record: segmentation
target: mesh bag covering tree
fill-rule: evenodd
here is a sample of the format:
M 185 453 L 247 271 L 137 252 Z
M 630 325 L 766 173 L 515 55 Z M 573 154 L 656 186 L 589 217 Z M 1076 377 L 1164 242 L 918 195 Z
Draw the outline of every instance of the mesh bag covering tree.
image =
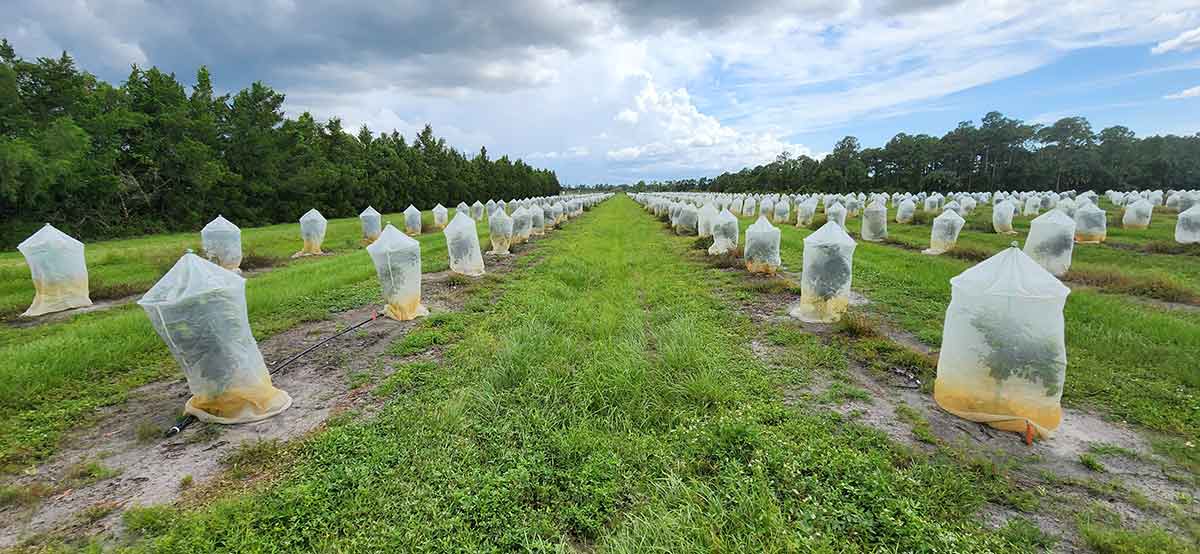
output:
M 742 217 L 752 217 L 757 215 L 757 200 L 753 197 L 747 197 L 744 201 L 741 213 Z
M 439 203 L 432 210 L 434 221 L 434 225 L 439 229 L 443 229 L 447 226 L 448 220 L 448 210 Z
M 950 280 L 952 296 L 946 315 L 933 397 L 943 409 L 965 419 L 985 423 L 1004 431 L 1027 432 L 1030 427 L 1038 437 L 1049 437 L 1058 426 L 1062 416 L 1060 401 L 1067 363 L 1064 334 L 1064 305 L 1070 290 L 1035 261 L 1013 246 L 982 262 Z
M 373 261 L 382 287 L 383 295 L 386 304 L 384 312 L 388 317 L 400 321 L 405 321 L 428 315 L 429 311 L 421 302 L 422 270 L 421 266 L 420 243 L 389 224 L 375 242 L 368 246 L 367 250 Z
M 723 209 L 715 218 L 712 228 L 713 243 L 708 250 L 709 255 L 721 255 L 733 253 L 737 246 L 739 239 L 740 231 L 737 217 L 732 214 L 728 209 Z
M 1023 215 L 1028 217 L 1037 216 L 1040 210 L 1040 199 L 1036 196 L 1031 196 L 1026 199 L 1022 216 Z
M 512 218 L 502 210 L 498 209 L 489 220 L 489 230 L 492 247 L 491 254 L 500 255 L 505 255 L 509 254 L 510 245 L 512 244 L 514 222 Z
M 747 270 L 752 273 L 764 273 L 770 275 L 775 274 L 781 264 L 780 249 L 781 231 L 769 222 L 764 214 L 746 230 L 744 257 Z
M 298 257 L 323 254 L 321 248 L 325 235 L 327 226 L 327 222 L 320 212 L 315 209 L 311 209 L 300 218 L 300 229 L 303 242 L 303 248 L 291 257 Z
M 718 214 L 717 209 L 710 203 L 706 203 L 698 210 L 697 221 L 697 235 L 702 238 L 712 236 L 712 228 Z
M 489 199 L 485 206 L 485 210 L 488 218 L 490 218 L 492 214 L 495 210 L 497 205 L 494 200 Z
M 925 255 L 939 255 L 954 248 L 958 235 L 965 223 L 964 219 L 953 210 L 947 209 L 933 221 L 931 232 L 930 247 L 922 251 Z
M 805 227 L 811 224 L 815 216 L 817 205 L 815 199 L 798 204 L 796 212 L 797 212 L 796 225 L 798 227 Z
M 861 229 L 861 235 L 863 240 L 873 242 L 879 242 L 887 238 L 887 209 L 881 200 L 875 200 L 865 209 Z
M 1012 221 L 1016 208 L 1014 204 L 1008 201 L 1002 201 L 995 205 L 992 216 L 993 229 L 997 234 L 1017 234 L 1012 225 Z
M 856 244 L 852 237 L 840 226 L 833 222 L 827 222 L 821 228 L 804 239 L 803 268 L 801 279 L 801 301 L 791 312 L 792 316 L 807 322 L 833 322 L 841 318 L 848 308 L 852 277 L 852 261 Z
M 443 231 L 447 245 L 450 270 L 456 273 L 469 276 L 479 276 L 484 274 L 485 270 L 476 227 L 476 222 L 464 213 L 458 213 Z
M 30 317 L 92 305 L 89 295 L 89 282 L 83 243 L 60 231 L 48 223 L 19 244 L 18 248 L 30 269 L 35 291 L 35 296 L 30 306 L 21 316 Z
M 789 222 L 790 212 L 790 205 L 789 201 L 785 199 L 782 199 L 774 204 L 774 221 L 777 223 L 781 223 L 785 224 Z
M 513 229 L 512 244 L 521 244 L 525 242 L 530 238 L 532 229 L 532 222 L 530 213 L 525 207 L 519 207 L 512 213 Z
M 506 215 L 509 214 L 508 204 L 503 200 L 496 203 L 496 210 L 503 211 Z
M 455 206 L 456 213 L 459 212 L 469 213 L 470 207 L 464 202 L 460 202 Z
M 1057 277 L 1066 274 L 1071 265 L 1074 243 L 1075 221 L 1064 213 L 1058 207 L 1032 220 L 1029 233 L 1023 251 L 1032 259 L 1051 274 Z
M 1139 199 L 1126 206 L 1125 211 L 1122 217 L 1122 226 L 1127 229 L 1147 229 L 1151 220 L 1153 209 L 1153 204 L 1145 199 Z
M 417 236 L 421 234 L 423 227 L 421 212 L 411 204 L 404 210 L 405 232 L 411 236 Z
M 478 222 L 482 219 L 485 206 L 477 200 L 471 205 L 469 212 L 470 217 Z
M 844 229 L 845 227 L 845 221 L 847 214 L 846 208 L 839 202 L 836 202 L 828 207 L 826 211 L 827 220 L 835 222 Z
M 689 204 L 684 204 L 680 210 L 674 228 L 677 235 L 696 235 L 698 232 L 698 210 L 693 206 Z
M 1200 203 L 1179 214 L 1175 230 L 1175 241 L 1181 244 L 1191 244 L 1200 243 Z
M 1075 241 L 1082 244 L 1093 244 L 1102 243 L 1106 237 L 1106 227 L 1107 219 L 1104 211 L 1088 201 L 1078 208 L 1074 217 L 1076 226 L 1075 233 Z
M 372 207 L 368 206 L 359 216 L 362 227 L 364 243 L 369 244 L 375 241 L 379 236 L 382 230 L 382 215 Z
M 201 234 L 202 249 L 207 259 L 225 269 L 240 273 L 240 264 L 243 258 L 240 229 L 222 216 L 219 215 L 202 229 Z
M 915 215 L 916 205 L 912 199 L 904 199 L 897 208 L 896 217 L 896 222 L 902 224 L 907 224 L 912 222 Z
M 775 201 L 772 197 L 768 196 L 769 197 L 762 198 L 759 202 L 759 214 L 766 217 L 769 221 L 773 218 Z
M 531 226 L 531 234 L 534 236 L 541 236 L 545 234 L 545 213 L 543 207 L 536 205 L 529 207 Z
M 185 405 L 185 411 L 206 422 L 229 424 L 261 420 L 276 415 L 290 407 L 292 400 L 289 395 L 273 386 L 248 321 L 245 294 L 245 279 L 189 252 L 182 257 L 138 302 L 184 372 L 192 395 Z

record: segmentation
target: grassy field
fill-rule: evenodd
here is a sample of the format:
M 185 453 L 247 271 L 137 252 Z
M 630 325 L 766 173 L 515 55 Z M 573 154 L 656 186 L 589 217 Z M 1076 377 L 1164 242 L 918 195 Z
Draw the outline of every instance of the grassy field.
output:
M 1200 437 L 1200 372 L 1196 371 L 1195 353 L 1200 351 L 1200 311 L 1146 304 L 1142 297 L 1074 286 L 1066 307 L 1068 361 L 1067 379 L 1063 398 L 1067 404 L 1094 407 L 1113 418 L 1127 421 L 1194 441 Z M 847 229 L 858 242 L 854 260 L 854 287 L 874 301 L 873 309 L 933 348 L 940 347 L 944 314 L 950 299 L 949 279 L 976 263 L 946 254 L 934 257 L 894 245 L 864 242 L 859 237 L 861 218 L 848 218 Z M 1142 280 L 1148 275 L 1196 287 L 1200 258 L 1189 255 L 1155 255 L 1104 245 L 1076 245 L 1073 269 L 1084 267 Z M 1030 218 L 1018 218 L 1016 225 L 1021 235 L 1002 236 L 978 230 L 981 222 L 991 222 L 990 208 L 972 214 L 957 243 L 960 248 L 978 251 L 981 256 L 991 256 L 1016 240 L 1022 243 Z M 796 272 L 802 266 L 803 238 L 813 231 L 782 224 L 782 262 Z M 922 249 L 928 246 L 930 225 L 897 225 L 890 210 L 888 236 Z M 1148 232 L 1163 234 L 1174 228 L 1174 218 L 1159 213 Z M 1114 240 L 1123 240 L 1134 231 L 1109 230 Z M 740 218 L 743 231 L 753 218 Z
M 626 196 L 616 196 L 545 238 L 510 272 L 468 282 L 462 310 L 436 313 L 387 347 L 377 362 L 394 370 L 359 383 L 378 408 L 334 416 L 319 431 L 287 442 L 248 442 L 224 462 L 228 470 L 210 483 L 191 483 L 178 504 L 121 508 L 126 535 L 88 539 L 70 530 L 18 547 L 17 552 L 562 552 L 892 552 L 1016 553 L 1058 551 L 1062 534 L 1072 535 L 1071 545 L 1099 552 L 1195 553 L 1194 498 L 1140 499 L 1117 481 L 1025 472 L 1037 460 L 1001 461 L 969 445 L 944 444 L 917 409 L 895 410 L 918 442 L 899 442 L 843 406 L 873 402 L 853 373 L 856 364 L 915 355 L 881 338 L 849 340 L 858 324 L 848 320 L 823 337 L 777 315 L 787 310 L 772 300 L 796 287 L 783 278 L 758 278 L 720 267 L 695 250 L 696 237 L 676 237 Z M 1197 378 L 1189 361 L 1200 348 L 1198 313 L 1092 287 L 1073 292 L 1067 305 L 1069 367 L 1064 400 L 1161 435 L 1163 450 L 1196 473 Z M 137 385 L 178 373 L 137 307 L 124 307 L 38 328 L 4 330 L 14 334 L 0 346 L 23 363 L 20 378 L 0 376 L 4 396 L 2 443 L 15 470 L 47 456 L 65 427 L 53 414 L 83 418 Z M 947 255 L 930 258 L 901 245 L 859 242 L 854 261 L 854 287 L 870 299 L 867 312 L 937 348 L 949 296 L 948 280 L 974 262 Z M 248 285 L 252 326 L 261 337 L 378 300 L 377 284 L 365 254 L 356 250 L 340 256 L 303 260 L 253 278 Z M 782 259 L 791 271 L 799 271 L 806 229 L 784 225 Z M 1132 454 L 1099 443 L 1074 465 L 1100 475 L 1114 458 Z M 422 236 L 425 271 L 445 268 L 445 246 L 440 234 Z M 965 231 L 959 242 L 985 251 L 1004 247 L 988 233 Z M 900 240 L 927 241 L 928 227 L 888 225 Z M 1155 514 L 1152 520 L 1106 507 L 1113 501 Z M 1057 498 L 1067 489 L 1086 492 L 1087 504 Z M 1116 261 L 1138 260 L 1133 249 L 1112 248 Z M 1184 276 L 1188 270 L 1162 263 L 1163 274 Z M 1195 264 L 1197 258 L 1179 253 L 1177 265 Z M 924 358 L 916 364 L 928 379 L 931 367 Z
M 619 196 L 543 243 L 545 259 L 503 282 L 498 301 L 453 317 L 463 334 L 438 364 L 422 364 L 400 374 L 401 384 L 387 383 L 390 400 L 378 417 L 336 425 L 311 440 L 281 447 L 295 460 L 273 486 L 245 495 L 232 495 L 191 511 L 165 508 L 129 511 L 126 523 L 142 537 L 130 550 L 156 552 L 608 551 L 613 552 L 790 551 L 871 551 L 1028 552 L 1041 538 L 1014 528 L 986 531 L 973 514 L 991 495 L 985 475 L 914 455 L 869 428 L 841 422 L 833 413 L 785 408 L 777 384 L 817 371 L 841 354 L 827 350 L 781 374 L 769 370 L 746 350 L 752 326 L 715 295 L 719 277 L 684 257 L 688 241 L 671 237 L 628 199 Z
M 6 362 L 0 376 L 0 469 L 13 473 L 51 453 L 64 429 L 85 424 L 97 407 L 123 402 L 127 392 L 152 380 L 179 373 L 168 352 L 138 305 L 129 304 L 28 328 L 0 324 L 0 358 Z M 266 273 L 254 276 L 246 282 L 249 319 L 257 338 L 262 339 L 304 321 L 325 317 L 328 313 L 378 300 L 380 294 L 373 264 L 359 243 L 361 232 L 357 218 L 330 221 L 325 245 L 334 255 L 291 260 Z M 89 246 L 89 259 L 99 260 L 99 269 L 91 275 L 123 276 L 120 284 L 138 292 L 149 288 L 186 248 L 198 247 L 198 232 L 116 241 Z M 243 230 L 244 251 L 284 259 L 300 247 L 298 224 Z M 431 231 L 421 235 L 423 272 L 432 272 L 447 269 L 447 252 L 443 233 Z M 10 273 L 25 273 L 15 280 L 29 297 L 33 291 L 24 262 L 7 254 L 0 260 Z M 486 221 L 478 223 L 482 245 L 488 240 Z M 390 215 L 385 221 L 402 221 L 402 216 Z

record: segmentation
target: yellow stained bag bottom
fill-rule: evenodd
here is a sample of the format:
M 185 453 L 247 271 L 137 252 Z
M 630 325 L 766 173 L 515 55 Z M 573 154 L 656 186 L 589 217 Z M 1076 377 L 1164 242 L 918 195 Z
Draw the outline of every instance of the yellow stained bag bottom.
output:
M 1081 244 L 1096 244 L 1101 243 L 1106 239 L 1106 234 L 1087 234 L 1077 233 L 1075 236 L 1075 242 Z
M 510 247 L 512 243 L 511 241 L 498 240 L 494 239 L 492 240 L 493 245 L 492 254 L 509 254 Z
M 385 315 L 390 318 L 399 321 L 407 321 L 429 315 L 428 309 L 422 305 L 419 297 L 410 300 L 398 302 L 390 302 L 385 306 L 384 311 Z
M 290 407 L 292 399 L 287 393 L 274 387 L 268 375 L 259 386 L 247 387 L 236 387 L 228 389 L 221 395 L 215 396 L 194 395 L 186 402 L 185 411 L 203 421 L 215 423 L 230 424 L 250 422 L 265 419 L 278 414 Z
M 34 280 L 35 296 L 29 308 L 21 316 L 30 317 L 82 307 L 91 306 L 92 302 L 89 297 L 89 284 L 87 279 L 76 279 L 78 280 L 47 282 Z
M 1000 430 L 1021 433 L 1026 433 L 1027 424 L 1033 428 L 1037 438 L 1049 438 L 1062 421 L 1062 406 L 1038 403 L 1015 397 L 988 397 L 964 388 L 953 388 L 940 379 L 935 381 L 934 400 L 945 410 L 959 417 L 972 421 L 983 423 Z
M 305 240 L 301 250 L 293 255 L 292 258 L 315 255 L 322 255 L 323 253 L 321 249 L 321 243 L 315 241 Z
M 791 316 L 806 322 L 815 323 L 830 323 L 839 320 L 847 310 L 849 305 L 849 297 L 836 297 L 826 300 L 807 298 L 802 295 L 800 303 L 790 312 Z
M 769 275 L 775 275 L 779 266 L 765 262 L 746 261 L 746 270 L 751 273 L 761 273 Z

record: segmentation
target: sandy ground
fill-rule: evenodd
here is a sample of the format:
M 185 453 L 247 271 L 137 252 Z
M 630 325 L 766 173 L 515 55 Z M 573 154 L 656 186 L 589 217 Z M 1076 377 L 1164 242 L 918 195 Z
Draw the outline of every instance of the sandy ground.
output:
M 368 414 L 383 402 L 369 393 L 370 388 L 351 388 L 350 375 L 371 371 L 377 383 L 395 370 L 383 355 L 388 346 L 417 326 L 420 320 L 399 322 L 379 316 L 374 322 L 327 343 L 272 376 L 273 384 L 293 397 L 293 405 L 282 414 L 263 421 L 237 425 L 195 423 L 173 438 L 144 438 L 146 426 L 164 430 L 172 426 L 189 394 L 184 378 L 153 383 L 131 392 L 128 402 L 104 409 L 95 425 L 70 434 L 56 454 L 33 471 L 5 483 L 16 486 L 47 485 L 56 492 L 32 506 L 10 506 L 0 510 L 0 548 L 9 547 L 42 533 L 54 532 L 77 537 L 108 531 L 120 531 L 121 513 L 129 507 L 171 503 L 181 497 L 181 480 L 190 475 L 194 487 L 214 479 L 226 469 L 221 460 L 250 442 L 293 439 L 318 429 L 330 416 L 352 409 Z M 269 368 L 326 338 L 381 311 L 381 305 L 370 305 L 331 315 L 328 319 L 303 324 L 258 343 Z M 422 301 L 432 314 L 460 310 L 465 299 L 461 293 L 462 284 L 447 271 L 423 275 Z M 96 460 L 119 474 L 90 484 L 73 487 L 69 475 L 73 467 Z M 503 274 L 515 267 L 515 260 L 532 251 L 532 243 L 518 246 L 513 256 L 485 256 L 488 274 Z M 95 522 L 81 514 L 98 505 L 113 509 Z M 138 439 L 139 427 L 143 429 L 143 440 Z

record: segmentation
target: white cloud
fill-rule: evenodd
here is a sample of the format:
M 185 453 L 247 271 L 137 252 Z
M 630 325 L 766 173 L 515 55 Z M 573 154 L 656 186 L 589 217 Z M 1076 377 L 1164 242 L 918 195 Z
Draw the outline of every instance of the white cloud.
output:
M 631 124 L 635 124 L 638 123 L 639 117 L 638 112 L 628 109 L 624 109 L 616 115 L 616 120 L 619 121 Z
M 1187 52 L 1200 47 L 1200 27 L 1184 32 L 1169 40 L 1159 42 L 1156 46 L 1152 48 L 1152 53 L 1157 54 L 1161 54 L 1174 51 Z
M 1200 85 L 1195 87 L 1189 88 L 1174 94 L 1169 94 L 1163 97 L 1164 99 L 1173 100 L 1196 97 L 1200 97 Z

